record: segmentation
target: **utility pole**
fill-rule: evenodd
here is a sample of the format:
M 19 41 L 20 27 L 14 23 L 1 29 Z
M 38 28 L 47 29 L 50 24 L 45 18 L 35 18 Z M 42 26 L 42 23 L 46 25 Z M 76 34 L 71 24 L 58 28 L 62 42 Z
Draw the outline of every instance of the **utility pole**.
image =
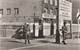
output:
M 56 43 L 60 44 L 60 38 L 59 27 L 59 0 L 57 0 L 57 19 L 56 20 L 57 22 L 56 27 L 57 25 L 56 34 Z
M 71 16 L 70 25 L 70 38 L 72 39 L 73 38 L 72 27 L 72 18 Z M 71 7 L 73 3 L 73 1 L 74 0 L 70 1 L 71 3 Z M 72 12 L 71 15 L 72 17 Z M 72 9 L 72 7 L 70 8 Z M 71 10 L 71 11 L 72 11 L 73 10 Z

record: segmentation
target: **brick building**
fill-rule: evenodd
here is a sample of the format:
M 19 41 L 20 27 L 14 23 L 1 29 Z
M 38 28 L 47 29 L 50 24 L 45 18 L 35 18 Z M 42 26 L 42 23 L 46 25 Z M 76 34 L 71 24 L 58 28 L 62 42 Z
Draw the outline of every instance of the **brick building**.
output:
M 2 15 L 2 22 L 21 22 L 19 23 L 24 22 L 28 22 L 33 23 L 34 21 L 34 13 L 35 15 L 35 22 L 38 22 L 38 20 L 43 18 L 44 22 L 50 22 L 51 19 L 54 19 L 55 21 L 56 17 L 56 12 L 55 7 L 54 3 L 55 5 L 55 0 L 14 0 L 16 1 L 12 0 L 8 0 L 4 1 L 5 0 L 0 0 L 1 4 L 0 5 L 0 12 Z

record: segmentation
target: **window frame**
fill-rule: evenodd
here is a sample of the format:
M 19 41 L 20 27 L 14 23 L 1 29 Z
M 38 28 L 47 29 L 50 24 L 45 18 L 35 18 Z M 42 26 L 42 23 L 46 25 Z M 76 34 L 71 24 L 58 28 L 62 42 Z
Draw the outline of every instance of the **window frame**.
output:
M 44 11 L 46 11 L 42 13 L 48 13 L 48 8 L 44 8 Z
M 3 14 L 3 9 L 0 9 L 2 16 Z
M 50 14 L 53 14 L 53 9 L 50 9 Z
M 7 8 L 7 15 L 10 15 L 11 13 L 11 8 Z
M 19 8 L 14 8 L 14 14 L 19 14 Z

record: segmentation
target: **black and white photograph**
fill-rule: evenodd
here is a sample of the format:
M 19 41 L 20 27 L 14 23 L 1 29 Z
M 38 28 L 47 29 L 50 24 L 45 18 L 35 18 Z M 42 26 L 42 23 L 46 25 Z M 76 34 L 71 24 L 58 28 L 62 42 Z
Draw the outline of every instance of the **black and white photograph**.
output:
M 0 50 L 80 50 L 80 0 L 0 0 Z

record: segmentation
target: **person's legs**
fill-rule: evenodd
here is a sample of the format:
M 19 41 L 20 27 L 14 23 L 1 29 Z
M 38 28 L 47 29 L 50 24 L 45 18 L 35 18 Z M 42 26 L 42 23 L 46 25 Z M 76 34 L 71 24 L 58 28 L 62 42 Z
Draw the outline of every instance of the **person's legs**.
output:
M 27 39 L 29 44 L 30 44 L 30 37 L 31 36 L 27 35 Z
M 25 43 L 26 45 L 27 38 L 25 34 Z
M 24 35 L 25 44 L 26 44 L 27 38 L 26 31 Z
M 65 44 L 66 46 L 65 40 L 66 40 L 64 36 L 65 36 L 63 32 L 62 35 L 63 33 L 63 42 L 62 40 L 63 44 Z

